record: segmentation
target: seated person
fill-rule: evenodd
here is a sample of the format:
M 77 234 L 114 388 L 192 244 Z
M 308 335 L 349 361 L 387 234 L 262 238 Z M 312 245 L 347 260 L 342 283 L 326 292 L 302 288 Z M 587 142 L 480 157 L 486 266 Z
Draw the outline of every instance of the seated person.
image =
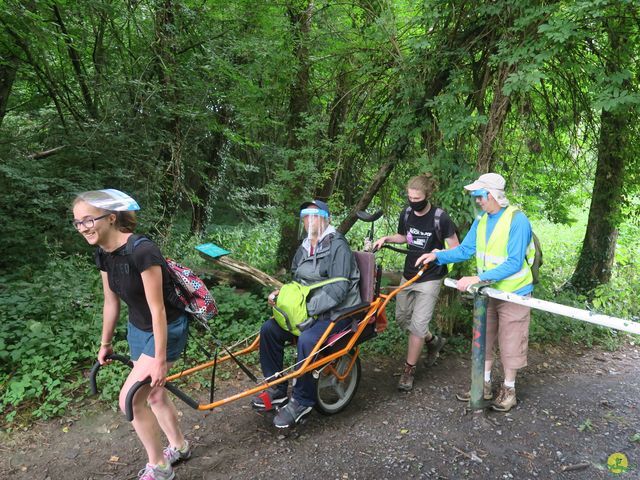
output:
M 313 349 L 331 321 L 339 317 L 340 310 L 360 304 L 359 281 L 360 276 L 354 256 L 344 236 L 338 232 L 329 223 L 330 215 L 327 203 L 317 200 L 301 204 L 300 217 L 306 236 L 297 250 L 292 263 L 293 280 L 302 284 L 309 285 L 337 277 L 343 277 L 350 280 L 337 281 L 312 290 L 307 300 L 307 310 L 309 315 L 318 318 L 313 324 L 301 332 L 297 342 L 297 361 L 305 359 Z M 255 408 L 265 409 L 264 395 L 268 395 L 272 405 L 287 405 L 279 409 L 273 424 L 279 428 L 286 428 L 294 425 L 311 412 L 316 400 L 315 382 L 310 372 L 296 379 L 290 401 L 287 396 L 287 382 L 269 388 L 251 401 Z M 294 335 L 280 327 L 272 317 L 262 325 L 260 333 L 260 361 L 263 375 L 267 378 L 282 370 L 285 343 L 293 341 Z M 269 295 L 269 304 L 273 307 L 275 297 L 280 292 L 276 290 Z

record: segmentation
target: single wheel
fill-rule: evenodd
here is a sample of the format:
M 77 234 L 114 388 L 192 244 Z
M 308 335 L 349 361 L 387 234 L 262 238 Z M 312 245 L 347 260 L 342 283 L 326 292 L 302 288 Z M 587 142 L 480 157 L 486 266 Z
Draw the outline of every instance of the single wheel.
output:
M 361 375 L 361 366 L 359 356 L 354 358 L 356 352 L 352 351 L 335 360 L 321 370 L 316 386 L 317 392 L 317 402 L 315 407 L 321 414 L 328 415 L 336 414 L 348 406 L 353 398 L 358 387 Z M 348 373 L 342 380 L 338 377 L 343 377 L 347 371 Z M 353 365 L 350 371 L 348 371 L 353 361 Z

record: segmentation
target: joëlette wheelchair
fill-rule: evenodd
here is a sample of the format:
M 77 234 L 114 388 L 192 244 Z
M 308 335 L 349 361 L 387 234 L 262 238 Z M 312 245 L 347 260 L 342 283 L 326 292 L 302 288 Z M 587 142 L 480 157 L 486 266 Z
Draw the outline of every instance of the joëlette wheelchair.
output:
M 361 376 L 361 366 L 359 345 L 383 332 L 387 325 L 385 309 L 397 293 L 420 278 L 429 265 L 424 266 L 413 278 L 386 294 L 381 293 L 382 267 L 375 264 L 375 253 L 358 251 L 354 254 L 360 271 L 360 291 L 362 303 L 343 312 L 340 317 L 329 325 L 308 356 L 268 378 L 258 379 L 240 359 L 244 356 L 259 349 L 260 338 L 258 333 L 229 347 L 218 344 L 227 354 L 218 358 L 216 349 L 215 358 L 167 377 L 165 388 L 194 409 L 205 411 L 219 407 L 239 399 L 256 395 L 275 385 L 311 373 L 316 380 L 317 401 L 315 409 L 325 415 L 336 414 L 347 407 L 355 395 Z M 233 360 L 257 385 L 217 400 L 213 400 L 216 366 Z M 211 390 L 208 403 L 202 403 L 179 388 L 174 382 L 206 369 L 213 369 Z M 142 386 L 150 383 L 150 377 L 134 384 L 126 395 L 125 412 L 128 421 L 133 420 L 133 397 Z M 382 210 L 372 214 L 362 211 L 357 213 L 358 219 L 371 224 L 364 245 L 371 245 L 374 237 L 374 222 L 382 216 Z M 91 392 L 97 393 L 96 376 L 101 366 L 97 361 L 90 373 Z M 115 354 L 108 358 L 133 367 L 129 357 Z M 408 250 L 385 245 L 384 248 L 406 254 Z M 340 331 L 334 331 L 337 323 L 349 325 Z M 263 399 L 267 400 L 268 396 L 264 394 Z

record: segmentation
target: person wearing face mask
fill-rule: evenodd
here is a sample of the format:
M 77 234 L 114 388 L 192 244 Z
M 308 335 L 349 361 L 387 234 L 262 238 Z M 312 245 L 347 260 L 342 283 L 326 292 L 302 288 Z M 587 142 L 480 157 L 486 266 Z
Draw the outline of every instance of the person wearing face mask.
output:
M 535 250 L 531 225 L 525 214 L 511 205 L 505 195 L 505 179 L 497 173 L 482 174 L 474 183 L 464 186 L 483 212 L 474 222 L 459 247 L 451 250 L 424 254 L 416 261 L 416 265 L 433 262 L 437 265 L 462 262 L 476 255 L 477 275 L 461 277 L 457 282 L 457 289 L 465 291 L 472 285 L 484 281 L 492 282 L 492 288 L 525 296 L 531 295 L 533 288 L 533 276 L 530 267 L 533 263 Z M 515 381 L 518 370 L 527 365 L 530 307 L 490 298 L 487 307 L 487 321 L 484 396 L 486 400 L 493 400 L 491 373 L 494 357 L 493 348 L 497 339 L 504 372 L 504 382 L 492 404 L 494 410 L 506 412 L 516 405 Z M 469 391 L 457 395 L 458 400 L 466 401 L 470 399 Z
M 320 200 L 314 200 L 300 205 L 300 232 L 302 241 L 293 258 L 291 269 L 293 280 L 304 285 L 310 285 L 331 279 L 337 280 L 313 290 L 307 299 L 307 312 L 315 320 L 301 332 L 296 343 L 298 361 L 306 359 L 330 323 L 338 318 L 341 310 L 360 304 L 359 281 L 360 275 L 355 258 L 345 238 L 330 225 L 330 214 L 328 204 Z M 290 400 L 287 393 L 288 386 L 285 382 L 272 387 L 252 399 L 252 407 L 262 411 L 270 407 L 280 406 L 273 422 L 277 428 L 292 427 L 310 413 L 316 402 L 315 380 L 310 372 L 296 379 Z M 283 370 L 284 345 L 296 339 L 294 334 L 283 329 L 273 317 L 262 325 L 260 332 L 260 363 L 264 377 L 268 378 Z M 275 290 L 268 297 L 268 303 L 272 308 L 280 291 Z M 336 332 L 343 328 L 341 319 L 336 326 Z
M 373 249 L 378 250 L 386 243 L 407 244 L 409 252 L 406 256 L 402 283 L 415 276 L 420 268 L 415 266 L 418 258 L 424 253 L 434 250 L 454 247 L 459 244 L 456 232 L 456 226 L 444 210 L 431 204 L 430 199 L 436 188 L 436 183 L 430 173 L 412 177 L 407 184 L 407 196 L 409 204 L 400 214 L 396 235 L 382 237 L 373 243 Z M 398 385 L 398 390 L 409 391 L 413 388 L 416 366 L 425 345 L 427 350 L 424 366 L 433 366 L 447 340 L 443 337 L 432 334 L 429 327 L 443 279 L 447 272 L 446 266 L 439 266 L 427 270 L 417 281 L 398 293 L 396 297 L 396 320 L 400 326 L 407 330 L 409 335 L 406 359 Z

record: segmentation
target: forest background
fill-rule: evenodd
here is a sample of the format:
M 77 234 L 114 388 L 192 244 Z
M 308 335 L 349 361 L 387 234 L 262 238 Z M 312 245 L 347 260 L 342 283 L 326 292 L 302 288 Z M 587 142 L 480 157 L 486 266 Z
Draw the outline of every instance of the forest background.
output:
M 165 253 L 197 268 L 207 267 L 192 247 L 210 241 L 232 251 L 234 257 L 281 277 L 296 245 L 296 207 L 308 198 L 329 198 L 335 226 L 347 234 L 353 248 L 361 248 L 365 229 L 354 221 L 356 210 L 383 208 L 386 214 L 377 233 L 393 233 L 405 201 L 404 185 L 411 175 L 431 171 L 440 183 L 436 203 L 449 211 L 464 235 L 473 217 L 473 207 L 461 187 L 483 172 L 496 171 L 506 176 L 509 198 L 526 212 L 542 240 L 545 262 L 535 296 L 638 321 L 640 184 L 638 119 L 639 99 L 640 5 L 632 0 L 545 1 L 375 0 L 328 1 L 26 0 L 0 0 L 0 28 L 0 407 L 3 429 L 60 414 L 87 397 L 85 371 L 96 358 L 101 320 L 101 291 L 90 249 L 71 226 L 70 202 L 79 191 L 110 187 L 127 191 L 141 203 L 140 228 L 159 242 Z M 241 292 L 219 281 L 213 289 L 221 309 L 213 327 L 221 340 L 232 341 L 255 331 L 268 313 L 260 287 Z M 536 312 L 531 329 L 531 342 L 599 343 L 611 348 L 633 337 Z M 453 291 L 443 294 L 437 322 L 456 348 L 467 350 L 471 318 L 468 306 Z M 405 340 L 392 324 L 391 330 L 366 347 L 373 354 L 398 354 Z M 104 373 L 103 398 L 114 399 L 122 373 L 115 367 Z M 403 259 L 386 253 L 381 259 L 387 269 L 400 269 Z M 115 348 L 125 349 L 124 331 L 119 330 Z M 471 269 L 465 264 L 453 272 L 453 277 Z

